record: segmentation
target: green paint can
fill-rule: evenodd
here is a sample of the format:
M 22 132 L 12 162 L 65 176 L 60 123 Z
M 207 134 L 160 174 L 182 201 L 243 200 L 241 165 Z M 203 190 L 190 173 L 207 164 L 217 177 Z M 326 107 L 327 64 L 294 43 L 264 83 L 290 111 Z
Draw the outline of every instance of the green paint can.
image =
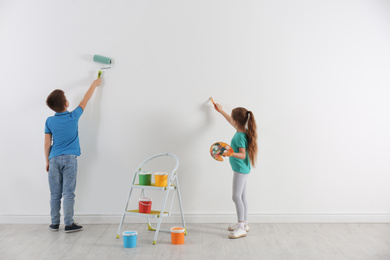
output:
M 151 185 L 152 173 L 148 172 L 140 172 L 139 175 L 139 185 Z

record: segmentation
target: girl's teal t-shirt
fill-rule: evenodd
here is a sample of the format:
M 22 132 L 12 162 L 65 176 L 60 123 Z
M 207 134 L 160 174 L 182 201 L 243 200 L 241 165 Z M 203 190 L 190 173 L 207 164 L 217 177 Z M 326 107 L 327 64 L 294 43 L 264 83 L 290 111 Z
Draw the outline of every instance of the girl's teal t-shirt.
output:
M 232 157 L 229 157 L 229 161 L 233 170 L 233 171 L 241 173 L 247 174 L 250 172 L 251 168 L 247 150 L 248 148 L 247 134 L 245 133 L 240 132 L 236 132 L 231 141 L 231 146 L 233 149 L 235 154 L 239 152 L 239 148 L 245 148 L 246 152 L 246 156 L 244 160 Z

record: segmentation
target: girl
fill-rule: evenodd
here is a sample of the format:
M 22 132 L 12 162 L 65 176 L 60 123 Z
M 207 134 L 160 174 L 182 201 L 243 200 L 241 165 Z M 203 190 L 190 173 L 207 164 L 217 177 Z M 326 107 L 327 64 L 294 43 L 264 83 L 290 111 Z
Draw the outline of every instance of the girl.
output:
M 222 114 L 225 118 L 237 131 L 233 137 L 230 145 L 234 151 L 233 155 L 229 159 L 234 174 L 233 181 L 233 200 L 235 204 L 238 220 L 237 224 L 228 228 L 228 230 L 233 232 L 227 237 L 232 238 L 236 238 L 245 237 L 249 229 L 247 215 L 248 210 L 246 196 L 246 184 L 251 168 L 251 164 L 254 168 L 257 156 L 257 129 L 255 119 L 253 113 L 244 108 L 240 107 L 233 109 L 231 115 L 228 114 L 223 110 L 221 105 L 216 104 L 215 109 Z

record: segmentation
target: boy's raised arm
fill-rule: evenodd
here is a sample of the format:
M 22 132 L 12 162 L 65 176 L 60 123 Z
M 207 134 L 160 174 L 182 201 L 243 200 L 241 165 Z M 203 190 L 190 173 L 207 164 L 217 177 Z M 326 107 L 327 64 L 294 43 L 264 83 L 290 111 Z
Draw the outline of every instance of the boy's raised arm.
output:
M 96 87 L 100 85 L 102 81 L 102 79 L 101 77 L 97 79 L 93 81 L 93 82 L 86 93 L 85 94 L 83 99 L 80 103 L 79 105 L 83 110 L 84 111 L 86 106 L 88 102 L 92 96 L 96 88 Z

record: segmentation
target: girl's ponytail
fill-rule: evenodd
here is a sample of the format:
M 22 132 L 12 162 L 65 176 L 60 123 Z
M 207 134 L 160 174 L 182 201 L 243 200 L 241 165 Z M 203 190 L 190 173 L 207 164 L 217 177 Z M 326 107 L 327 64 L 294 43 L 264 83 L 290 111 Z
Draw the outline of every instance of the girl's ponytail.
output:
M 253 113 L 250 111 L 248 111 L 248 129 L 247 133 L 248 143 L 248 155 L 251 163 L 254 168 L 256 163 L 257 157 L 257 151 L 258 153 L 257 144 L 257 127 L 255 119 Z
M 250 161 L 253 167 L 255 167 L 255 165 L 257 158 L 257 151 L 258 153 L 257 144 L 257 128 L 254 116 L 252 112 L 242 107 L 238 107 L 232 110 L 232 118 L 237 121 L 238 124 L 243 127 L 246 127 L 246 123 L 248 127 L 247 133 L 248 147 L 247 151 Z

